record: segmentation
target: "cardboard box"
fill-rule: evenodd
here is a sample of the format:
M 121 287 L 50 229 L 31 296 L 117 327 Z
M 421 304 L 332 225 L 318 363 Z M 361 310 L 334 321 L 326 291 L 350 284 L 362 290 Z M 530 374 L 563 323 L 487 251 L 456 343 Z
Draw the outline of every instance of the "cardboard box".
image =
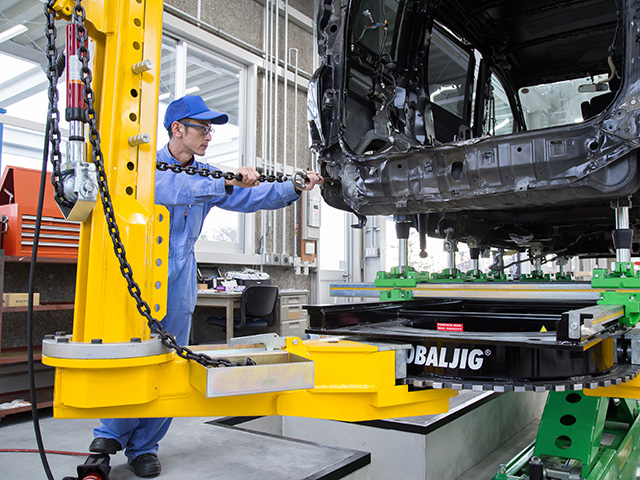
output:
M 3 308 L 7 307 L 28 306 L 28 293 L 3 293 L 3 299 L 2 306 Z M 33 298 L 33 302 L 34 306 L 39 305 L 40 303 L 39 293 L 34 293 Z

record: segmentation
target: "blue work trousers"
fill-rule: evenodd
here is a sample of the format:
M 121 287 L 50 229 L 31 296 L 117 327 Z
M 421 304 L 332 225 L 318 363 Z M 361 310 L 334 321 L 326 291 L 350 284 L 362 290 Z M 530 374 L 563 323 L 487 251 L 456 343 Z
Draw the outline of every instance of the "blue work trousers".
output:
M 164 437 L 168 430 L 173 418 L 126 418 L 124 419 L 101 419 L 101 425 L 94 429 L 94 437 L 100 437 L 113 438 L 121 444 L 129 461 L 140 455 L 147 453 L 158 453 L 158 442 Z

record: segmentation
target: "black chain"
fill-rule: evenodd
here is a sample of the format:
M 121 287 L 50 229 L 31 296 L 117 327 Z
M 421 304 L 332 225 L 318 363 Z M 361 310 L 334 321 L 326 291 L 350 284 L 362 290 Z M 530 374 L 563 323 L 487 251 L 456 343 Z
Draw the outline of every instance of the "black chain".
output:
M 220 367 L 233 365 L 227 358 L 212 358 L 205 354 L 194 352 L 186 347 L 178 345 L 173 334 L 167 333 L 162 327 L 159 321 L 152 317 L 150 306 L 141 298 L 141 290 L 133 278 L 133 273 L 130 265 L 127 260 L 124 245 L 122 244 L 109 191 L 100 143 L 100 136 L 97 126 L 97 116 L 94 106 L 94 93 L 91 87 L 92 75 L 89 65 L 88 34 L 84 25 L 85 13 L 80 0 L 76 0 L 76 4 L 73 11 L 73 20 L 77 26 L 77 39 L 79 43 L 78 56 L 82 64 L 83 99 L 86 105 L 86 116 L 89 126 L 93 161 L 98 171 L 98 184 L 109 233 L 120 265 L 120 269 L 127 282 L 129 294 L 136 300 L 136 306 L 141 315 L 147 320 L 150 330 L 158 335 L 165 346 L 176 351 L 177 355 L 188 360 L 193 360 L 204 366 Z M 47 14 L 47 31 L 54 31 L 52 37 L 55 41 L 55 16 L 49 13 L 54 2 L 50 1 L 45 10 Z M 247 364 L 256 364 L 251 359 L 247 358 Z
M 223 172 L 219 170 L 197 169 L 193 166 L 183 166 L 180 164 L 169 164 L 165 162 L 158 161 L 156 165 L 157 170 L 164 171 L 170 170 L 175 173 L 185 172 L 188 175 L 198 175 L 204 177 L 211 177 L 215 179 L 223 178 L 227 180 L 235 180 L 242 181 L 242 175 L 237 173 L 229 172 Z M 277 182 L 282 183 L 290 180 L 290 178 L 284 175 L 267 175 L 261 174 L 258 179 L 259 182 Z
M 46 18 L 45 31 L 47 42 L 45 52 L 47 59 L 47 75 L 49 82 L 48 92 L 49 104 L 48 116 L 47 121 L 49 125 L 50 133 L 49 141 L 52 147 L 50 150 L 50 159 L 52 166 L 51 181 L 54 187 L 54 196 L 57 202 L 72 207 L 68 202 L 64 195 L 61 171 L 61 154 L 60 150 L 61 136 L 59 125 L 60 114 L 58 108 L 58 102 L 59 96 L 57 87 L 57 83 L 59 76 L 59 72 L 57 66 L 57 55 L 56 44 L 57 32 L 55 24 L 55 19 L 56 13 L 51 6 L 56 2 L 52 0 L 43 6 Z

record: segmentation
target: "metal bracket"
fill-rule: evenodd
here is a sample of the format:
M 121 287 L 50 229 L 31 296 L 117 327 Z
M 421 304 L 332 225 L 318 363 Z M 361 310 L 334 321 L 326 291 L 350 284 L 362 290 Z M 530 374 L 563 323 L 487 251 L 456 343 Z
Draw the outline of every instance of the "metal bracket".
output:
M 244 344 L 264 344 L 266 351 L 272 351 L 277 348 L 284 348 L 286 343 L 284 337 L 280 337 L 275 333 L 265 333 L 261 334 L 247 336 L 231 338 L 227 344 L 231 347 Z
M 640 332 L 635 328 L 624 334 L 624 339 L 630 342 L 627 350 L 628 357 L 630 361 L 633 365 L 640 365 Z
M 580 309 L 571 310 L 563 314 L 561 319 L 558 323 L 556 332 L 558 341 L 565 341 L 569 340 L 582 341 L 586 340 L 611 327 L 619 325 L 619 320 L 625 316 L 625 310 L 623 306 L 615 305 L 597 305 Z
M 59 204 L 59 207 L 67 220 L 74 221 L 84 221 L 94 209 L 99 190 L 97 179 L 97 173 L 95 164 L 87 162 L 80 162 L 68 165 L 63 173 L 63 181 L 65 185 L 65 196 L 74 204 L 71 209 Z

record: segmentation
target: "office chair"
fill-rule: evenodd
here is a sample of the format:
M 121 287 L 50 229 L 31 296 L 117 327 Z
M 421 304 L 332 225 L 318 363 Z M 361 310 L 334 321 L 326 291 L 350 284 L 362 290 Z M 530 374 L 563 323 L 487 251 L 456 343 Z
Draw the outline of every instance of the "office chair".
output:
M 244 288 L 241 297 L 240 316 L 234 319 L 234 331 L 241 330 L 251 330 L 258 331 L 276 324 L 278 320 L 277 303 L 279 291 L 277 285 L 252 285 Z M 209 317 L 206 322 L 211 325 L 220 326 L 224 328 L 226 325 L 226 319 L 218 317 Z

